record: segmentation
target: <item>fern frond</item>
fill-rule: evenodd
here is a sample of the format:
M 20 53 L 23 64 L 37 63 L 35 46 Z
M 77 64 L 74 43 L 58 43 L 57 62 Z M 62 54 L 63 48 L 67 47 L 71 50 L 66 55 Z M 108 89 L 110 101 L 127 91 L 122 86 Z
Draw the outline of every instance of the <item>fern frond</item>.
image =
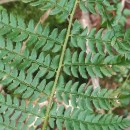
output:
M 53 107 L 50 113 L 51 115 L 51 117 L 49 121 L 50 127 L 54 129 L 54 122 L 56 121 L 57 128 L 60 130 L 62 130 L 63 126 L 68 130 L 74 130 L 72 129 L 81 130 L 87 130 L 85 129 L 92 130 L 90 129 L 94 130 L 97 129 L 102 130 L 100 129 L 106 130 L 110 130 L 108 129 L 115 130 L 120 130 L 125 128 L 129 125 L 129 121 L 125 119 L 123 119 L 123 117 L 112 115 L 114 114 L 90 114 L 86 112 L 88 111 L 81 111 L 78 109 L 73 109 L 69 108 L 65 109 L 64 106 L 60 105 L 61 106 L 56 106 L 56 104 L 53 104 Z M 57 111 L 54 110 L 58 109 L 57 110 Z
M 91 52 L 95 54 L 98 53 L 100 53 L 102 55 L 107 55 L 105 54 L 114 55 L 119 55 L 117 54 L 124 56 L 129 59 L 130 47 L 130 45 L 128 41 L 128 37 L 124 37 L 125 35 L 127 36 L 128 34 L 128 32 L 126 30 L 125 32 L 118 26 L 114 27 L 114 31 L 113 29 L 105 30 L 101 29 L 97 32 L 96 33 L 96 29 L 93 28 L 89 33 L 88 35 L 87 32 L 87 27 L 84 31 L 79 23 L 80 22 L 75 21 L 73 28 L 71 32 L 71 47 L 80 48 L 85 51 L 85 44 L 87 40 L 88 47 L 89 47 Z
M 81 0 L 80 5 L 80 9 L 84 11 L 87 11 L 85 10 L 89 11 L 95 15 L 98 13 L 98 15 L 99 13 L 102 19 L 102 23 L 104 22 L 108 23 L 109 26 L 114 28 L 113 26 L 118 25 L 118 24 L 123 25 L 125 24 L 125 20 L 126 20 L 125 16 L 122 15 L 125 15 L 121 12 L 123 12 L 121 5 L 122 7 L 122 5 L 121 1 L 117 0 L 112 0 L 111 2 L 108 0 Z M 113 15 L 113 13 L 111 12 L 115 12 L 116 14 L 117 15 Z
M 79 82 L 74 82 L 74 84 L 71 80 L 69 81 L 63 86 L 63 81 L 60 81 L 59 79 L 59 83 L 57 87 L 56 96 L 59 101 L 63 102 L 68 105 L 73 106 L 75 108 L 80 108 L 82 110 L 86 110 L 92 112 L 93 112 L 93 106 L 97 109 L 103 109 L 108 110 L 115 106 L 117 106 L 121 105 L 116 103 L 118 99 L 118 95 L 113 95 L 114 91 L 114 90 L 101 89 L 101 90 L 98 88 L 93 90 L 93 87 L 91 86 L 87 87 L 85 83 L 80 85 L 79 86 Z M 69 101 L 70 98 L 70 103 Z
M 35 130 L 33 129 L 38 127 L 42 122 L 42 117 L 44 116 L 45 112 L 45 107 L 41 108 L 40 107 L 38 104 L 35 104 L 35 105 L 32 103 L 31 102 L 27 104 L 27 102 L 23 100 L 19 100 L 17 97 L 13 98 L 9 95 L 3 96 L 5 95 L 0 94 L 0 126 L 1 130 L 3 129 L 16 130 L 22 130 L 20 129 L 28 130 L 29 128 Z
M 71 45 L 77 46 L 81 48 L 82 45 L 85 40 L 86 39 L 91 52 L 93 53 L 97 53 L 97 52 L 103 55 L 105 53 L 109 53 L 109 55 L 114 55 L 118 53 L 118 54 L 125 55 L 125 57 L 129 59 L 130 48 L 129 44 L 130 43 L 126 41 L 128 40 L 124 38 L 124 34 L 127 35 L 128 35 L 126 30 L 122 30 L 118 24 L 119 20 L 123 22 L 125 21 L 124 16 L 122 21 L 122 18 L 121 20 L 122 15 L 120 11 L 121 7 L 121 3 L 117 4 L 119 5 L 113 4 L 112 6 L 108 0 L 94 1 L 83 0 L 80 4 L 81 4 L 81 9 L 83 6 L 83 11 L 86 7 L 91 13 L 96 14 L 96 10 L 102 17 L 102 22 L 106 21 L 110 27 L 110 29 L 103 31 L 105 30 L 101 29 L 97 32 L 96 33 L 96 29 L 93 28 L 87 35 L 87 38 L 85 34 L 84 35 L 85 30 L 79 37 L 79 31 L 77 32 L 78 36 L 75 36 L 78 38 L 73 37 L 73 33 L 71 40 L 73 44 Z M 114 15 L 111 19 L 111 17 L 108 12 L 115 10 L 117 14 L 116 17 Z M 75 28 L 77 26 L 82 26 L 77 23 L 75 23 L 73 28 Z M 79 29 L 81 29 L 81 27 L 76 28 Z M 116 1 L 113 2 L 119 2 L 118 0 Z M 84 36 L 85 38 L 85 39 L 83 38 Z
M 60 19 L 65 20 L 70 14 L 73 8 L 75 0 L 59 0 L 61 1 L 53 0 L 22 0 L 22 2 L 30 4 L 32 6 L 38 7 L 40 10 L 45 11 L 49 9 L 51 9 L 50 15 L 56 15 L 58 14 Z
M 19 17 L 17 17 L 12 14 L 11 13 L 9 17 L 7 13 L 8 12 L 2 11 L 0 14 L 0 35 L 6 37 L 15 42 L 25 42 L 27 47 L 35 46 L 34 47 L 34 49 L 38 50 L 38 49 L 42 48 L 43 51 L 50 51 L 50 49 L 51 49 L 53 53 L 59 52 L 63 43 L 66 31 L 65 29 L 60 32 L 59 34 L 57 29 L 54 29 L 51 33 L 47 25 L 44 29 L 44 31 L 41 26 L 42 25 L 38 25 L 36 28 L 34 25 L 33 19 L 32 21 L 31 19 L 27 26 L 26 25 L 24 21 Z
M 125 57 L 119 56 L 121 55 L 115 55 L 117 56 L 112 55 L 108 56 L 102 55 L 98 53 L 92 55 L 91 53 L 87 54 L 83 51 L 74 51 L 73 54 L 69 48 L 66 51 L 65 59 L 64 62 L 63 66 L 63 70 L 67 75 L 71 75 L 77 78 L 79 77 L 79 73 L 83 78 L 87 79 L 88 75 L 92 77 L 98 77 L 103 78 L 103 75 L 108 76 L 108 77 L 114 74 L 115 71 L 116 73 L 116 70 L 114 70 L 114 67 L 119 66 L 127 65 L 129 64 L 129 60 L 126 60 Z
M 57 66 L 55 66 L 58 61 L 59 57 L 58 55 L 54 57 L 53 61 L 50 56 L 51 55 L 45 55 L 42 51 L 39 56 L 34 48 L 30 54 L 28 47 L 27 49 L 26 47 L 23 53 L 21 51 L 22 47 L 22 43 L 21 42 L 17 42 L 16 45 L 10 40 L 8 39 L 5 41 L 3 37 L 0 37 L 1 42 L 0 43 L 0 48 L 1 52 L 0 55 L 0 59 L 5 63 L 9 63 L 10 66 L 15 66 L 13 67 L 17 66 L 20 69 L 24 69 L 28 67 L 33 63 L 34 63 L 38 66 L 43 68 L 47 68 L 50 72 L 51 71 L 55 72 L 55 70 Z M 48 59 L 48 62 L 51 62 L 47 64 L 46 62 Z M 52 63 L 56 62 L 55 63 L 55 64 Z M 18 64 L 22 63 L 21 64 L 21 65 Z M 16 56 L 17 54 L 17 58 Z
M 42 96 L 44 97 L 45 96 L 49 95 L 51 92 L 53 81 L 47 80 L 53 77 L 55 73 L 50 71 L 51 72 L 47 72 L 47 68 L 43 68 L 38 66 L 37 64 L 33 63 L 32 64 L 26 71 L 26 72 L 23 70 L 19 70 L 15 68 L 10 67 L 10 65 L 4 65 L 4 64 L 1 60 L 0 65 L 0 79 L 1 79 L 0 83 L 5 86 L 8 86 L 5 88 L 10 91 L 14 93 L 12 94 L 18 95 L 22 95 L 22 98 L 32 98 L 29 100 L 33 100 L 33 101 Z M 26 73 L 27 71 L 27 75 Z M 34 74 L 35 72 L 35 76 Z M 41 78 L 43 79 L 40 79 Z
M 91 12 L 92 14 L 97 15 L 95 14 L 100 14 L 102 19 L 102 23 L 106 22 L 110 27 L 112 26 L 114 15 L 112 15 L 112 11 L 118 10 L 118 7 L 117 9 L 116 4 L 112 4 L 112 3 L 116 3 L 120 2 L 119 0 L 115 0 L 110 2 L 109 0 L 81 0 L 80 5 L 80 9 L 84 11 L 86 11 L 86 10 Z

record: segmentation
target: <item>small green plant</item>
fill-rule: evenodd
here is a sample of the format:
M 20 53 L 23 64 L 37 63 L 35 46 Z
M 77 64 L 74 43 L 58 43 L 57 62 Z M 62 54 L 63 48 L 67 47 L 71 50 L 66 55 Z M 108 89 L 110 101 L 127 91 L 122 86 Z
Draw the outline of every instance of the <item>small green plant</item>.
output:
M 123 27 L 125 19 L 125 14 L 129 12 L 128 10 L 123 13 L 119 11 L 121 6 L 120 2 L 116 0 L 111 4 L 109 0 L 22 0 L 22 1 L 43 11 L 51 10 L 49 15 L 54 15 L 62 21 L 66 21 L 68 18 L 68 27 L 60 31 L 56 28 L 50 31 L 49 26 L 42 27 L 39 23 L 35 26 L 33 19 L 26 25 L 23 19 L 10 13 L 10 14 L 5 11 L 1 11 L 0 16 L 0 83 L 6 91 L 6 93 L 0 93 L 0 130 L 60 130 L 66 129 L 67 130 L 119 130 L 127 128 L 130 124 L 130 120 L 121 116 L 113 114 L 113 109 L 128 104 L 130 95 L 129 93 L 122 93 L 122 89 L 114 89 L 116 90 L 102 88 L 98 86 L 94 89 L 92 85 L 87 85 L 87 79 L 97 77 L 101 78 L 115 76 L 119 74 L 122 67 L 129 68 L 130 58 L 130 38 L 129 29 L 124 29 Z M 93 27 L 89 33 L 87 28 L 83 29 L 78 20 L 74 20 L 74 16 L 76 9 L 79 6 L 82 11 L 89 11 L 93 14 L 100 14 L 103 27 L 97 31 Z M 90 52 L 86 54 L 86 41 L 87 41 Z M 112 15 L 108 12 L 114 11 L 116 12 L 116 16 Z

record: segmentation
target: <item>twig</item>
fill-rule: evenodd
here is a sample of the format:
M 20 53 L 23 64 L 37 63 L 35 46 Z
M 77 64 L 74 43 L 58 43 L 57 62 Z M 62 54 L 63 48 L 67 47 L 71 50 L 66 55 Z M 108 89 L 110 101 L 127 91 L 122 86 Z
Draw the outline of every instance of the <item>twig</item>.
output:
M 122 12 L 124 8 L 125 4 L 125 1 L 127 0 L 122 0 L 121 5 L 121 10 L 120 11 Z M 129 2 L 130 2 L 130 1 L 129 0 Z
M 43 24 L 45 22 L 49 15 L 51 11 L 51 9 L 48 9 L 40 18 L 40 19 L 35 27 L 34 32 L 38 31 L 37 30 L 37 28 L 39 24 Z
M 83 27 L 86 28 L 87 26 L 88 30 L 88 34 L 89 33 L 92 27 L 91 21 L 89 16 L 89 12 L 82 12 L 82 15 L 80 21 Z M 94 89 L 100 86 L 99 83 L 99 78 L 97 77 L 93 78 L 91 78 Z M 88 54 L 90 51 L 90 49 L 88 45 L 88 40 L 86 43 L 86 53 Z

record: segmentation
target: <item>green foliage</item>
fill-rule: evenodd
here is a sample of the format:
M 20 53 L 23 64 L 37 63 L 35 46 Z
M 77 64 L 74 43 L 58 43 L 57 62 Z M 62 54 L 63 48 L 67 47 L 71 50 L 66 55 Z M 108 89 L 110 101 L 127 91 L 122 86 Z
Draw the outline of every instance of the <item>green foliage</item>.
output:
M 25 3 L 28 3 L 32 6 L 38 7 L 40 10 L 45 11 L 49 9 L 51 9 L 51 11 L 50 15 L 55 15 L 59 14 L 59 19 L 65 20 L 71 12 L 73 8 L 73 3 L 74 5 L 75 0 L 59 0 L 61 1 L 53 0 L 48 0 L 50 1 L 46 0 L 42 1 L 43 0 L 21 0 Z
M 23 129 L 27 130 L 29 125 L 31 125 L 33 123 L 38 126 L 39 125 L 40 125 L 42 121 L 42 117 L 44 116 L 44 108 L 40 108 L 39 105 L 35 105 L 35 106 L 31 103 L 27 104 L 26 101 L 22 100 L 19 100 L 19 99 L 15 97 L 12 99 L 10 95 L 3 96 L 5 95 L 0 94 L 0 114 L 1 112 L 0 121 L 0 126 L 1 130 L 7 129 L 8 130 L 18 130 Z M 34 130 L 34 127 L 32 126 L 29 128 L 32 130 Z M 15 121 L 19 118 L 18 122 Z M 26 121 L 26 122 L 24 125 L 23 122 Z
M 125 30 L 122 28 L 123 23 L 118 21 L 121 17 L 121 13 L 117 14 L 116 18 L 109 16 L 106 12 L 115 10 L 118 12 L 119 8 L 114 4 L 111 5 L 109 1 L 105 0 L 90 1 L 86 0 L 21 0 L 24 2 L 32 6 L 38 7 L 40 10 L 45 11 L 52 9 L 50 15 L 58 16 L 61 20 L 65 21 L 68 17 L 68 27 L 59 31 L 57 27 L 51 30 L 48 25 L 43 28 L 41 24 L 34 24 L 34 20 L 31 20 L 26 24 L 22 18 L 14 15 L 5 11 L 0 11 L 0 83 L 5 91 L 5 94 L 0 93 L 0 126 L 1 130 L 37 130 L 45 130 L 56 129 L 61 130 L 64 128 L 67 130 L 119 130 L 124 129 L 130 126 L 130 121 L 126 118 L 110 113 L 114 108 L 127 104 L 122 102 L 129 102 L 129 94 L 121 93 L 121 91 L 104 89 L 98 86 L 95 90 L 92 85 L 85 84 L 89 79 L 97 77 L 101 78 L 114 76 L 118 74 L 122 67 L 128 67 L 130 60 L 129 53 L 130 55 L 129 29 Z M 80 23 L 76 19 L 73 23 L 74 14 L 78 4 L 82 10 L 89 11 L 94 14 L 99 13 L 102 17 L 102 23 L 106 22 L 108 26 L 102 28 L 98 31 L 93 27 L 88 34 L 88 29 L 83 29 Z M 90 52 L 86 54 L 86 43 L 87 41 Z M 124 14 L 129 14 L 126 10 Z
M 43 13 L 42 11 L 38 10 L 34 7 L 28 5 L 22 2 L 18 1 L 14 2 L 9 3 L 11 2 L 8 3 L 8 2 L 4 4 L 0 5 L 3 7 L 1 10 L 7 10 L 9 12 L 14 13 L 12 14 L 18 15 L 23 18 L 25 22 L 30 21 L 28 20 L 32 19 L 36 22 L 38 22 L 39 19 Z M 24 11 L 23 9 L 24 7 Z

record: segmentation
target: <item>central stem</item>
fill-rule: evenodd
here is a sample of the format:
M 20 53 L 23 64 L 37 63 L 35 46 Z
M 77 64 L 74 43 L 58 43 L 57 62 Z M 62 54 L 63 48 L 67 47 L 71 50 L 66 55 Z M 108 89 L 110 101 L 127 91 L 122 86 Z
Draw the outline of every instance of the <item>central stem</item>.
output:
M 49 118 L 49 114 L 52 106 L 53 100 L 53 98 L 55 91 L 58 81 L 60 74 L 60 72 L 62 68 L 62 64 L 64 60 L 65 52 L 69 38 L 70 32 L 71 34 L 71 30 L 73 19 L 73 18 L 77 5 L 79 1 L 80 0 L 75 0 L 74 6 L 72 11 L 70 15 L 70 18 L 68 27 L 65 39 L 63 46 L 61 55 L 58 69 L 56 73 L 56 75 L 55 80 L 53 85 L 51 94 L 49 100 L 47 109 L 46 114 L 44 121 L 43 127 L 42 130 L 46 130 L 47 126 L 47 123 Z

